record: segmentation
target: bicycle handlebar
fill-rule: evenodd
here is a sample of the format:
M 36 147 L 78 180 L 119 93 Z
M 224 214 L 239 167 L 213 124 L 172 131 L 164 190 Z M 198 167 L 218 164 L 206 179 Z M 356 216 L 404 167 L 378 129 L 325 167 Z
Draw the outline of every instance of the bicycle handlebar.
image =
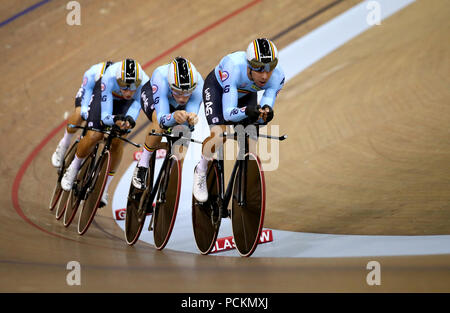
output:
M 250 134 L 248 136 L 253 139 L 256 140 L 260 137 L 270 139 L 282 141 L 288 138 L 287 134 L 280 136 L 274 136 L 263 134 L 258 134 L 257 136 Z M 222 137 L 236 139 L 238 134 L 237 132 L 232 133 L 224 132 L 222 135 Z
M 200 144 L 204 143 L 203 142 L 193 139 L 182 136 L 178 136 L 171 133 L 156 133 L 154 129 L 151 130 L 153 131 L 149 133 L 149 135 L 154 136 L 159 136 L 168 138 L 173 139 L 180 139 L 185 140 L 196 143 Z
M 142 145 L 135 143 L 132 141 L 124 137 L 121 137 L 120 133 L 116 130 L 112 128 L 104 130 L 86 126 L 79 126 L 71 124 L 69 124 L 68 127 L 72 128 L 85 129 L 94 131 L 109 135 L 113 135 L 112 136 L 128 143 L 138 148 L 142 147 Z M 126 133 L 130 133 L 132 131 L 127 129 Z

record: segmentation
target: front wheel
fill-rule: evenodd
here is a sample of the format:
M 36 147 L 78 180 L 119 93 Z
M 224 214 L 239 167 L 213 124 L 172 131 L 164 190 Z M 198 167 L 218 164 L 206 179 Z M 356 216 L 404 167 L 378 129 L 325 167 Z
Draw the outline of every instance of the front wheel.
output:
M 154 215 L 154 230 L 153 228 L 155 246 L 158 250 L 162 250 L 168 242 L 172 232 L 175 223 L 179 202 L 181 191 L 181 185 L 182 171 L 181 162 L 175 155 L 171 155 L 165 167 L 160 170 L 164 170 L 164 174 L 161 180 L 158 192 Z
M 144 225 L 147 212 L 151 209 L 152 204 L 149 198 L 151 193 L 154 181 L 155 159 L 156 151 L 152 153 L 149 162 L 149 169 L 146 184 L 147 188 L 143 190 L 136 189 L 131 182 L 127 203 L 125 225 L 125 235 L 127 244 L 131 246 L 137 242 L 142 231 Z
M 245 157 L 247 161 L 241 161 L 239 168 L 234 181 L 232 207 L 231 216 L 234 240 L 237 249 L 241 256 L 248 257 L 252 255 L 258 244 L 264 221 L 265 209 L 265 185 L 264 174 L 261 163 L 258 157 L 252 153 L 247 153 Z
M 101 155 L 94 168 L 92 172 L 87 172 L 88 178 L 88 187 L 86 191 L 85 201 L 82 206 L 79 217 L 78 226 L 78 232 L 81 236 L 87 231 L 93 220 L 99 206 L 105 187 L 107 179 L 108 174 L 110 170 L 111 164 L 111 156 L 109 151 L 107 151 L 102 155 Z
M 208 200 L 203 203 L 197 201 L 193 195 L 192 200 L 192 218 L 194 235 L 197 247 L 201 253 L 205 255 L 210 253 L 214 248 L 220 227 L 221 219 L 219 215 L 220 189 L 219 169 L 216 160 L 208 163 L 207 179 Z

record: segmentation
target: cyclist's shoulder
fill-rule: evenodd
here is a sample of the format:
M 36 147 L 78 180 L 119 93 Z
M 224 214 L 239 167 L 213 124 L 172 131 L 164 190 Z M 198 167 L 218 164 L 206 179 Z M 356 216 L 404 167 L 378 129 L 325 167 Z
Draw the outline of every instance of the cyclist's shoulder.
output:
M 102 80 L 108 80 L 114 78 L 115 80 L 117 69 L 121 66 L 121 62 L 115 62 L 106 69 L 102 77 Z
M 163 64 L 165 65 L 158 66 L 153 72 L 151 78 L 152 83 L 157 84 L 167 83 L 167 79 L 169 64 Z
M 278 65 L 274 70 L 271 77 L 269 81 L 269 84 L 274 87 L 277 88 L 281 85 L 281 86 L 284 85 L 285 81 L 285 75 L 283 69 Z
M 142 81 L 140 87 L 141 87 L 145 84 L 150 81 L 150 78 L 144 70 L 142 70 Z
M 284 70 L 283 69 L 281 65 L 279 63 L 274 70 L 274 72 L 272 73 L 274 73 L 276 77 L 284 78 L 285 76 Z
M 220 64 L 225 65 L 234 66 L 238 66 L 243 64 L 246 65 L 246 55 L 244 51 L 238 51 L 231 53 L 223 57 L 220 63 Z
M 96 81 L 101 75 L 103 67 L 103 63 L 98 63 L 93 65 L 92 65 L 85 71 L 84 76 L 87 79 Z
M 238 81 L 244 72 L 245 74 L 247 68 L 245 52 L 240 51 L 229 54 L 223 58 L 215 70 L 217 79 L 224 83 L 227 80 L 232 83 L 237 83 L 236 79 Z

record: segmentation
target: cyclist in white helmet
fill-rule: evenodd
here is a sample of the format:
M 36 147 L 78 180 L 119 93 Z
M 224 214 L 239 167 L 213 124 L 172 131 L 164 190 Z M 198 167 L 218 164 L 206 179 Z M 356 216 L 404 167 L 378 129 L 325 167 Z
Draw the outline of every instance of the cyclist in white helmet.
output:
M 67 119 L 69 126 L 70 124 L 80 126 L 83 120 L 87 120 L 91 98 L 94 92 L 94 88 L 99 88 L 99 84 L 97 83 L 103 75 L 108 67 L 114 62 L 108 61 L 96 64 L 90 67 L 84 74 L 82 84 L 75 97 L 75 110 Z M 53 154 L 51 160 L 53 166 L 58 168 L 62 166 L 63 160 L 66 152 L 77 129 L 68 127 L 66 127 L 64 136 L 59 142 L 55 152 Z
M 157 133 L 166 129 L 178 125 L 194 126 L 198 121 L 198 113 L 202 100 L 203 79 L 194 66 L 188 59 L 178 56 L 169 63 L 156 68 L 149 82 L 144 85 L 141 92 L 141 106 L 146 115 L 151 122 L 145 141 L 143 152 L 133 175 L 132 182 L 135 187 L 139 189 L 144 189 L 149 165 L 149 160 L 152 153 L 160 142 L 163 137 L 147 135 L 154 129 Z
M 107 69 L 100 82 L 100 87 L 94 92 L 87 122 L 89 127 L 100 129 L 107 127 L 116 127 L 124 131 L 133 128 L 140 112 L 140 97 L 142 86 L 150 79 L 142 69 L 139 63 L 132 59 L 126 59 L 113 64 Z M 67 191 L 71 190 L 73 184 L 83 160 L 87 157 L 94 147 L 96 143 L 103 139 L 104 134 L 93 131 L 88 131 L 86 135 L 81 140 L 78 145 L 75 157 L 63 176 L 61 183 L 61 187 Z M 108 202 L 108 195 L 107 190 L 121 161 L 123 149 L 123 142 L 118 139 L 114 139 L 111 148 L 111 170 L 108 174 L 105 190 L 103 194 L 100 206 L 105 206 Z
M 203 100 L 206 118 L 211 130 L 211 136 L 205 139 L 203 143 L 201 159 L 194 171 L 194 180 L 193 193 L 195 198 L 200 202 L 205 202 L 208 198 L 208 193 L 206 185 L 206 174 L 208 163 L 212 158 L 215 151 L 223 145 L 225 138 L 220 136 L 226 129 L 226 125 L 268 124 L 274 116 L 273 106 L 277 95 L 283 87 L 285 81 L 284 72 L 278 64 L 278 52 L 276 46 L 271 40 L 264 38 L 258 38 L 250 43 L 246 51 L 238 51 L 225 56 L 206 78 L 203 90 Z M 260 89 L 264 91 L 259 106 L 257 102 L 257 93 Z

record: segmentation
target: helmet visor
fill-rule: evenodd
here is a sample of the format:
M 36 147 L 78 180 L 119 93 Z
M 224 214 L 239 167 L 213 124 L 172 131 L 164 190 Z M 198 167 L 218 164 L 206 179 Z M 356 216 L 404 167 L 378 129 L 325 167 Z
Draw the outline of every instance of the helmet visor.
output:
M 188 91 L 184 90 L 185 91 L 174 89 L 175 88 L 171 88 L 172 95 L 173 94 L 177 96 L 182 96 L 187 97 L 192 95 L 193 91 L 192 89 L 192 91 Z
M 260 61 L 257 61 L 254 59 L 250 61 L 248 61 L 248 65 L 253 71 L 262 72 L 264 71 L 267 72 L 273 71 L 276 67 L 278 62 L 278 59 L 275 59 L 267 63 L 264 63 Z
M 195 89 L 197 85 L 197 83 L 195 83 L 189 88 L 180 88 L 173 84 L 170 85 L 171 89 L 174 94 L 179 95 L 188 96 L 192 94 Z
M 119 79 L 117 82 L 120 88 L 121 89 L 128 90 L 126 89 L 132 90 L 136 90 L 139 86 L 141 82 L 140 80 L 136 80 L 135 82 L 131 83 L 124 82 L 124 81 Z

